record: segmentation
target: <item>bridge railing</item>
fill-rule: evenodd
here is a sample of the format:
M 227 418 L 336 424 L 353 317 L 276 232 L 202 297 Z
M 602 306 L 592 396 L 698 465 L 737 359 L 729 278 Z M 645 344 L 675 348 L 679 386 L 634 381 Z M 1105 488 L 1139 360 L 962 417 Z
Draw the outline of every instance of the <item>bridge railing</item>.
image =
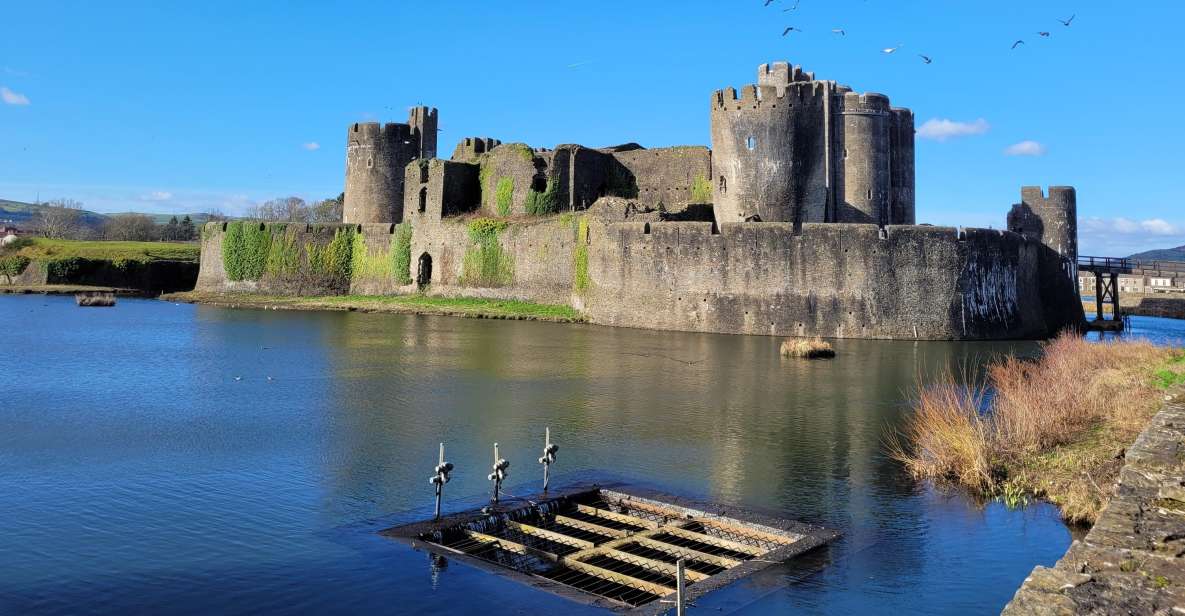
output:
M 1079 256 L 1077 262 L 1079 270 L 1099 271 L 1132 272 L 1138 270 L 1185 274 L 1185 262 L 1154 260 L 1134 260 L 1126 258 L 1113 257 Z
M 1077 262 L 1079 269 L 1084 269 L 1093 270 L 1097 269 L 1102 270 L 1130 270 L 1131 265 L 1131 261 L 1125 258 L 1111 257 L 1079 256 Z

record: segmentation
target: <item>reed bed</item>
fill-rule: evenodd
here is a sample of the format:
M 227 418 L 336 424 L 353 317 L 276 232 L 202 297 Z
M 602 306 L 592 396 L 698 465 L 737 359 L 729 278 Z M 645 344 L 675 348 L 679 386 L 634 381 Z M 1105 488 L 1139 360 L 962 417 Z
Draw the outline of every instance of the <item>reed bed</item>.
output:
M 818 337 L 811 338 L 787 338 L 780 345 L 781 356 L 813 359 L 822 358 L 830 358 L 835 356 L 835 351 L 829 343 Z
M 1109 498 L 1122 465 L 1125 450 L 1159 408 L 1168 390 L 1185 382 L 1185 352 L 1140 341 L 1089 342 L 1068 333 L 1045 344 L 1040 358 L 1034 361 L 1008 357 L 989 366 L 984 385 L 970 387 L 952 373 L 920 388 L 913 401 L 914 411 L 899 434 L 890 436 L 890 452 L 914 477 L 955 482 L 985 496 L 998 497 L 1015 506 L 1033 498 L 1044 498 L 1058 505 L 1067 521 L 1091 524 Z

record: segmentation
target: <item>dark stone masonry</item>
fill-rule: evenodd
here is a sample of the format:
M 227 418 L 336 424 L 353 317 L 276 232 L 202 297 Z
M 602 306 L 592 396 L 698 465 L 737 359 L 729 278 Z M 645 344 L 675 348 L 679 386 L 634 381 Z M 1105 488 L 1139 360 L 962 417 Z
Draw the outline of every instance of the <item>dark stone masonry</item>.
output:
M 1007 616 L 1059 614 L 1179 614 L 1185 612 L 1185 567 L 1182 562 L 1185 551 L 1185 405 L 1175 399 L 1165 405 L 1126 452 L 1126 464 L 1122 470 L 1113 497 L 1083 540 L 1075 541 L 1053 568 L 1036 567 L 1003 612 Z
M 709 99 L 712 145 L 647 149 L 635 143 L 595 148 L 568 143 L 547 149 L 485 137 L 465 137 L 448 161 L 436 159 L 436 109 L 413 107 L 407 124 L 353 124 L 348 128 L 344 221 L 342 225 L 269 225 L 263 229 L 304 252 L 295 261 L 309 264 L 343 228 L 357 233 L 354 262 L 385 260 L 396 234 L 411 226 L 410 257 L 399 261 L 405 272 L 371 266 L 331 285 L 282 267 L 270 268 L 255 280 L 230 280 L 223 265 L 225 224 L 207 225 L 198 290 L 315 294 L 339 292 L 491 297 L 573 305 L 595 323 L 618 326 L 729 333 L 899 339 L 1044 338 L 1084 320 L 1073 277 L 1076 254 L 1076 196 L 1072 188 L 1026 187 L 1008 218 L 1007 231 L 915 225 L 914 116 L 879 93 L 860 94 L 782 61 L 758 67 L 758 84 L 716 91 Z

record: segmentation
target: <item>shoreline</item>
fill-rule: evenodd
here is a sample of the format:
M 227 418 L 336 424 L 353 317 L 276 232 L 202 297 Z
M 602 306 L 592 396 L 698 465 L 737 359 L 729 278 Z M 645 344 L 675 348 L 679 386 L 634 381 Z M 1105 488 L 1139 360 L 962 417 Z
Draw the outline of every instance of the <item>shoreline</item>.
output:
M 162 294 L 161 300 L 229 308 L 271 310 L 337 311 L 373 313 L 408 314 L 506 320 L 527 320 L 562 323 L 583 323 L 588 321 L 579 311 L 567 306 L 518 301 L 475 298 L 458 298 L 415 295 L 389 296 L 346 295 L 342 296 L 304 297 L 269 296 L 244 293 L 213 293 L 192 291 Z
M 43 285 L 0 285 L 0 295 L 71 295 L 84 292 L 103 292 L 112 293 L 121 297 L 157 298 L 158 294 L 132 288 L 100 286 L 63 284 L 57 285 L 51 284 Z
M 1181 562 L 1180 538 L 1185 531 L 1185 492 L 1181 482 L 1185 474 L 1185 406 L 1179 393 L 1167 396 L 1161 408 L 1127 450 L 1126 459 L 1113 494 L 1098 519 L 1084 538 L 1074 541 L 1053 567 L 1036 566 L 1003 610 L 1003 614 L 1013 616 L 1058 613 L 1156 613 L 1181 605 L 1185 597 L 1185 569 Z

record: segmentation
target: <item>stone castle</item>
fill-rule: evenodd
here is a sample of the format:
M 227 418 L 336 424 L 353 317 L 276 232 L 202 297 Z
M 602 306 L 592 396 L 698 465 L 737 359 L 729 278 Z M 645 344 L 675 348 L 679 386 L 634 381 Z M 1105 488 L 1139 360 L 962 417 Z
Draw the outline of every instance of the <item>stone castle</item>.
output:
M 575 306 L 596 324 L 727 333 L 911 339 L 1043 338 L 1083 320 L 1072 275 L 1076 251 L 1076 200 L 1073 188 L 1025 188 L 1007 218 L 1007 230 L 945 228 L 914 224 L 914 115 L 880 94 L 856 92 L 784 62 L 760 65 L 756 84 L 716 91 L 710 96 L 711 145 L 647 149 L 633 143 L 597 149 L 568 143 L 548 150 L 486 137 L 464 138 L 447 161 L 437 158 L 437 109 L 415 106 L 406 124 L 355 123 L 348 127 L 343 225 L 253 224 L 252 235 L 296 250 L 283 267 L 268 264 L 246 277 L 232 261 L 242 237 L 225 223 L 212 223 L 205 234 L 199 290 L 281 293 L 423 294 L 509 298 Z M 322 253 L 345 233 L 351 234 L 352 269 L 318 274 Z

